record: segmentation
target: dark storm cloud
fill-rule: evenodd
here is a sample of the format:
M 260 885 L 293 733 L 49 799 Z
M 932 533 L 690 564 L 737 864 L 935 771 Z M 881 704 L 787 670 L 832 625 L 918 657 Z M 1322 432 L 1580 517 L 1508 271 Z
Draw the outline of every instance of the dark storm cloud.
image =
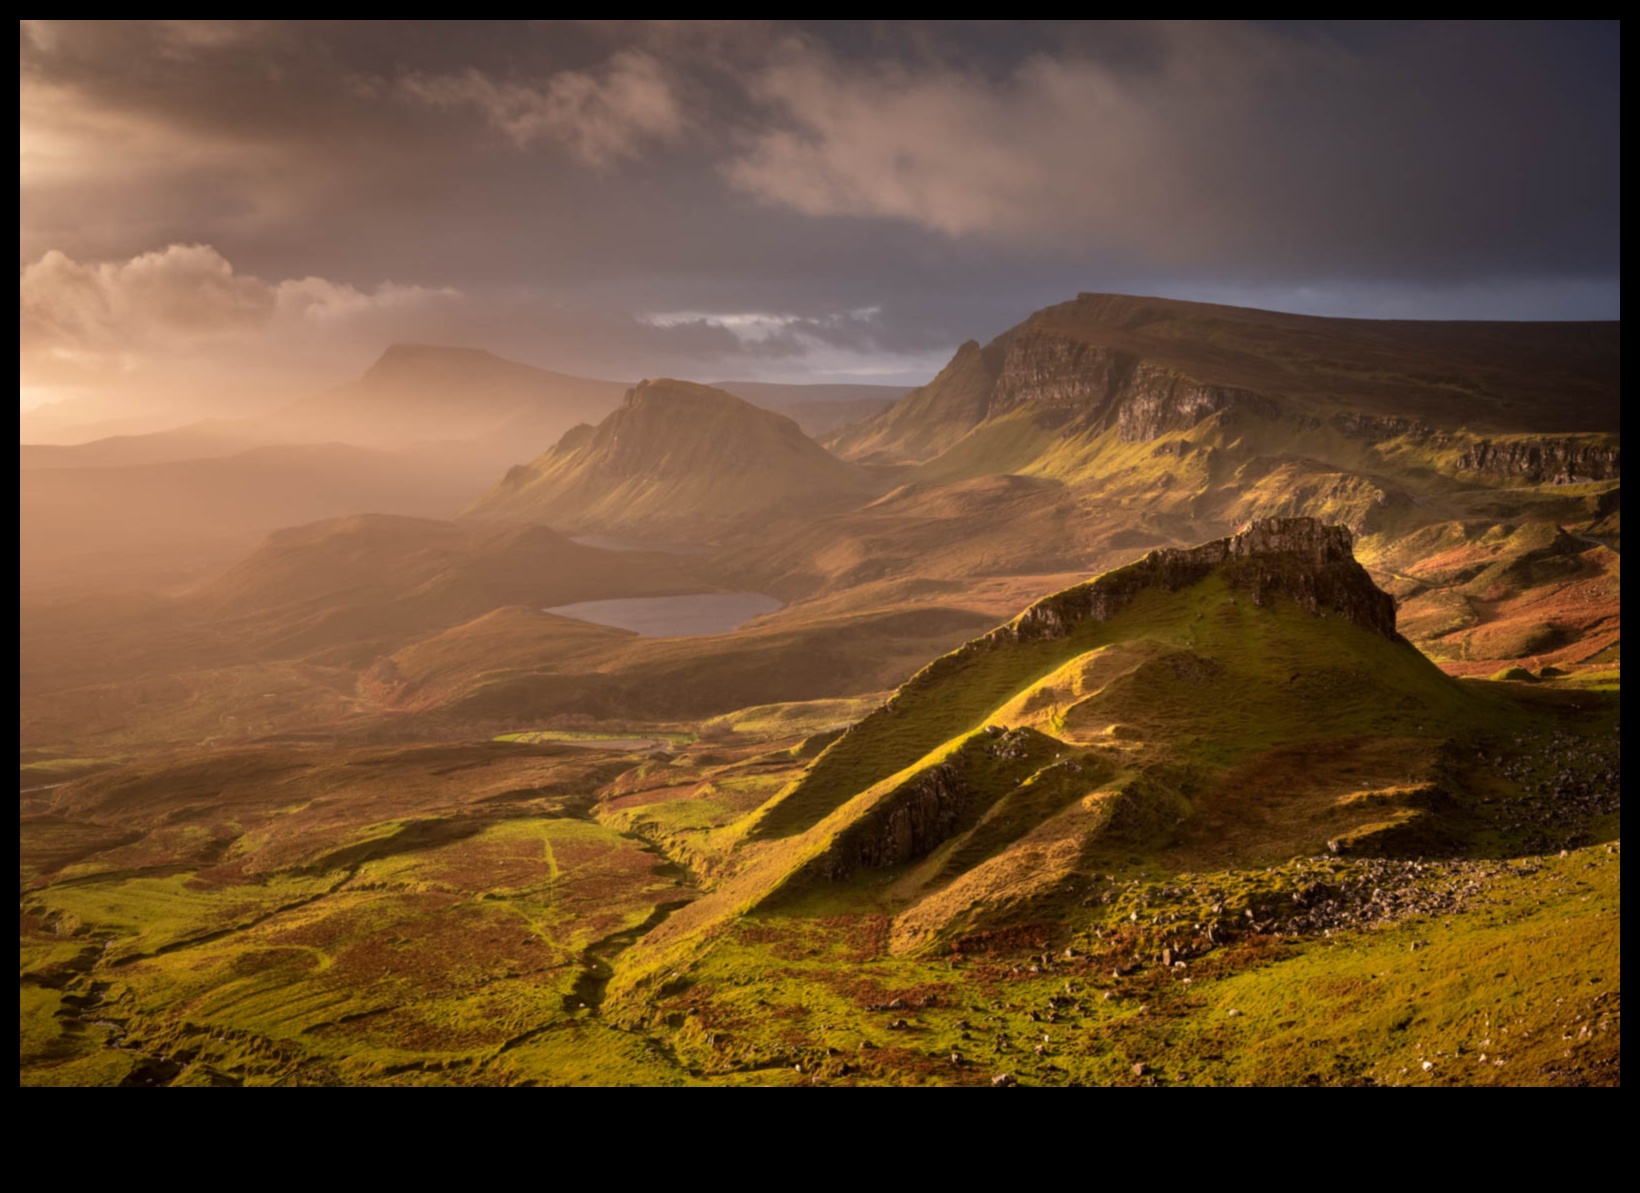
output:
M 20 27 L 20 269 L 63 254 L 33 276 L 36 345 L 47 284 L 102 275 L 115 292 L 129 264 L 175 245 L 202 245 L 270 295 L 297 283 L 359 298 L 234 324 L 240 333 L 299 339 L 321 322 L 328 341 L 362 356 L 395 321 L 562 367 L 615 375 L 925 369 L 960 338 L 992 335 L 1033 308 L 1088 288 L 1154 292 L 1353 314 L 1615 316 L 1620 294 L 1620 26 L 1613 24 L 906 23 L 204 22 L 21 22 Z M 152 326 L 123 330 L 105 294 L 92 338 L 58 319 L 44 349 L 63 367 L 155 341 Z

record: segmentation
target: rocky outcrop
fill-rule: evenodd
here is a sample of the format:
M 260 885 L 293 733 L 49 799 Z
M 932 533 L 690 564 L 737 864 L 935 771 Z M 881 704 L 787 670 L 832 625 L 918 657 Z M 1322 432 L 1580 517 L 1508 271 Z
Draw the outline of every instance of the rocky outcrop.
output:
M 1569 438 L 1555 439 L 1514 439 L 1502 441 L 1481 440 L 1460 455 L 1457 466 L 1460 471 L 1518 478 L 1533 483 L 1581 483 L 1620 479 L 1620 446 L 1603 439 Z
M 808 866 L 805 875 L 825 881 L 839 881 L 860 870 L 884 868 L 922 857 L 950 837 L 973 793 L 962 783 L 957 767 L 947 764 L 930 768 L 896 791 L 883 805 L 840 835 L 827 852 Z
M 883 869 L 925 857 L 956 833 L 971 827 L 984 811 L 1057 754 L 1062 744 L 1030 728 L 1003 730 L 993 727 L 969 740 L 946 761 L 923 770 L 884 795 L 833 839 L 826 851 L 804 867 L 804 877 L 836 882 L 862 870 Z
M 1377 443 L 1407 437 L 1423 441 L 1440 436 L 1423 420 L 1408 417 L 1345 412 L 1333 416 L 1332 425 L 1349 438 L 1366 440 Z
M 1397 633 L 1395 600 L 1377 587 L 1353 556 L 1353 537 L 1347 529 L 1308 517 L 1254 521 L 1237 535 L 1191 549 L 1158 549 L 1135 563 L 1037 602 L 1009 623 L 932 662 L 900 688 L 891 699 L 844 732 L 791 787 L 764 805 L 747 834 L 750 839 L 780 838 L 810 829 L 874 783 L 883 782 L 972 726 L 985 699 L 996 709 L 1020 694 L 1033 675 L 1126 635 L 1120 630 L 1101 631 L 1088 623 L 1105 623 L 1131 607 L 1142 594 L 1181 593 L 1215 576 L 1260 608 L 1290 600 L 1313 615 L 1355 624 L 1420 657 Z M 921 840 L 920 813 L 905 813 L 912 841 Z M 1021 652 L 1020 646 L 1067 640 L 1064 645 Z M 874 839 L 899 840 L 898 831 L 882 830 Z M 936 785 L 925 794 L 936 802 L 943 790 Z M 1142 638 L 1147 627 L 1135 624 L 1128 632 Z M 1351 641 L 1340 623 L 1341 648 Z M 874 809 L 855 809 L 859 815 L 876 814 Z M 1205 674 L 1205 664 L 1190 664 Z
M 1172 432 L 1187 430 L 1215 415 L 1245 413 L 1262 417 L 1276 417 L 1281 411 L 1275 400 L 1249 390 L 1205 384 L 1122 351 L 1094 345 L 1069 337 L 1029 327 L 1013 336 L 1006 347 L 989 410 L 990 418 L 1022 408 L 1077 417 L 1080 425 L 1103 427 L 1115 425 L 1123 442 L 1146 442 Z
M 1157 550 L 1135 563 L 1038 602 L 1012 623 L 989 636 L 1019 642 L 1066 637 L 1084 620 L 1107 621 L 1129 606 L 1140 593 L 1152 588 L 1175 593 L 1219 572 L 1231 587 L 1248 592 L 1255 605 L 1262 606 L 1280 598 L 1292 599 L 1314 615 L 1328 609 L 1352 622 L 1390 638 L 1397 637 L 1395 599 L 1378 588 L 1353 556 L 1353 536 L 1343 526 L 1329 526 L 1309 517 L 1254 521 L 1238 535 L 1194 548 Z
M 1114 396 L 1125 387 L 1139 361 L 1131 355 L 1053 334 L 1028 328 L 1013 337 L 1007 346 L 988 411 L 992 417 L 1026 406 L 1039 410 L 1071 411 L 1083 416 L 1096 416 L 1106 409 Z
M 1244 414 L 1264 418 L 1276 418 L 1281 411 L 1275 400 L 1248 390 L 1204 384 L 1147 363 L 1140 363 L 1120 396 L 1116 420 L 1120 438 L 1125 442 L 1147 442 L 1168 433 L 1187 430 L 1215 415 L 1226 415 L 1231 419 Z

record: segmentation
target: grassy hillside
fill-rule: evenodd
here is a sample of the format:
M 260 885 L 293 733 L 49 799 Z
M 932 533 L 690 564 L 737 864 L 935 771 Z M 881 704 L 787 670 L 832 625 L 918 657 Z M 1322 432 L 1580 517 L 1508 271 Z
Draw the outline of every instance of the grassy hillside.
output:
M 294 741 L 112 760 L 34 759 L 29 773 L 54 777 L 21 799 L 20 1080 L 30 1084 L 1620 1084 L 1620 699 L 1568 681 L 1476 684 L 1446 677 L 1395 633 L 1382 595 L 1348 557 L 1347 534 L 1283 522 L 1193 552 L 1170 552 L 1037 603 L 999 630 L 930 666 L 890 699 L 752 706 L 700 725 L 696 741 L 675 723 L 623 739 L 560 728 L 502 743 L 353 747 Z M 515 663 L 523 675 L 564 657 L 564 677 L 587 673 L 618 632 L 560 622 L 574 633 Z M 524 641 L 505 610 L 465 630 Z M 656 690 L 671 689 L 664 643 L 642 661 Z M 769 822 L 797 814 L 798 831 L 771 835 Z

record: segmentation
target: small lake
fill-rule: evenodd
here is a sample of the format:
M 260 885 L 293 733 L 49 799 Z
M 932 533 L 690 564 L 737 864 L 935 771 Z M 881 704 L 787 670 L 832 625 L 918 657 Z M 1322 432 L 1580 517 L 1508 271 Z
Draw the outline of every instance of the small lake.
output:
M 619 552 L 647 552 L 678 555 L 702 555 L 710 553 L 709 547 L 659 540 L 625 538 L 616 536 L 596 535 L 571 536 L 572 542 L 593 548 Z
M 645 637 L 687 637 L 728 633 L 756 617 L 782 609 L 782 602 L 767 595 L 751 593 L 729 593 L 594 601 L 544 609 L 547 613 L 631 631 Z

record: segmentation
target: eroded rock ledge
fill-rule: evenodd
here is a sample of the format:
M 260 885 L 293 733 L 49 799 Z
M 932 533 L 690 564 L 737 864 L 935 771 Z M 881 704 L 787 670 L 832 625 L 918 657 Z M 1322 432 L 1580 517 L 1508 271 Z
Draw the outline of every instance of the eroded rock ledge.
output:
M 1188 549 L 1159 549 L 1133 564 L 1036 603 L 1011 624 L 991 634 L 1023 642 L 1063 637 L 1084 620 L 1106 621 L 1118 614 L 1146 589 L 1175 592 L 1194 585 L 1218 570 L 1232 588 L 1248 591 L 1255 605 L 1262 606 L 1279 597 L 1292 599 L 1314 615 L 1326 608 L 1354 623 L 1390 638 L 1397 637 L 1395 599 L 1379 589 L 1354 558 L 1351 531 L 1303 517 L 1257 520 L 1235 536 Z

